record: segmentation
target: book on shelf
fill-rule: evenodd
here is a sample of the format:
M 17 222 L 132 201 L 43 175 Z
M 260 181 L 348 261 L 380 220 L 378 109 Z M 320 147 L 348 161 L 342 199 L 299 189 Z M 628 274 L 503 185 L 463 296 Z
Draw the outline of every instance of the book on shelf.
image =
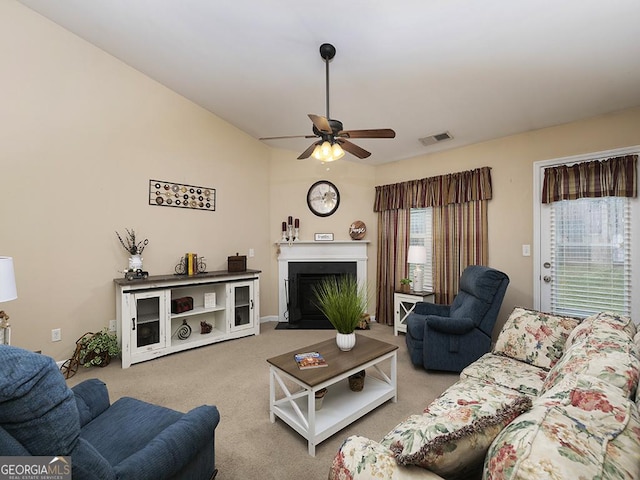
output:
M 328 366 L 327 362 L 322 355 L 318 352 L 309 352 L 303 353 L 295 354 L 294 358 L 298 366 L 301 370 L 315 368 L 324 367 Z

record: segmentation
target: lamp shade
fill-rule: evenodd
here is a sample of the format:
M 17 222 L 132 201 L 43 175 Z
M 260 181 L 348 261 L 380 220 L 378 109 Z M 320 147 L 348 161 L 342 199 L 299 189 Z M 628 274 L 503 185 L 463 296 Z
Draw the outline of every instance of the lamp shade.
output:
M 425 264 L 427 260 L 427 252 L 426 247 L 422 246 L 414 245 L 410 245 L 408 252 L 407 263 L 412 264 Z
M 17 294 L 14 271 L 13 261 L 13 257 L 0 257 L 0 302 L 4 302 L 16 299 L 17 298 Z

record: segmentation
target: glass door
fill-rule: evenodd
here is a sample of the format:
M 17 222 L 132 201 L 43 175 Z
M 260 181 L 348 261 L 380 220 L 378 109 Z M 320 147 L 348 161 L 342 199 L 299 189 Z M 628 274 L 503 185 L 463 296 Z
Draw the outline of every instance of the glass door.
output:
M 166 344 L 165 328 L 167 315 L 166 304 L 166 291 L 153 291 L 155 292 L 134 293 L 133 310 L 131 317 L 131 340 L 132 352 L 139 351 L 146 351 L 164 348 Z
M 253 328 L 254 324 L 253 282 L 242 282 L 229 285 L 230 290 L 229 295 L 231 312 L 231 332 L 236 331 Z

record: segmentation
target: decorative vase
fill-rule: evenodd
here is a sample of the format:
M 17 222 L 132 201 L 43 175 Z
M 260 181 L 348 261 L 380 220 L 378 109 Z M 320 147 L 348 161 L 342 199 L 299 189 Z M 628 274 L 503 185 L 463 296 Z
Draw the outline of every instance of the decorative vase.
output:
M 363 390 L 366 373 L 364 369 L 359 372 L 348 377 L 349 385 L 350 389 L 355 392 L 358 392 Z
M 322 406 L 323 400 L 327 392 L 327 388 L 322 388 L 324 389 L 318 390 L 315 394 L 315 410 L 320 410 Z
M 347 334 L 337 333 L 336 337 L 336 341 L 338 348 L 342 351 L 350 351 L 355 345 L 356 341 L 356 337 L 355 333 L 351 333 Z
M 143 266 L 142 258 L 141 255 L 137 254 L 135 255 L 131 255 L 129 258 L 129 270 L 142 270 Z

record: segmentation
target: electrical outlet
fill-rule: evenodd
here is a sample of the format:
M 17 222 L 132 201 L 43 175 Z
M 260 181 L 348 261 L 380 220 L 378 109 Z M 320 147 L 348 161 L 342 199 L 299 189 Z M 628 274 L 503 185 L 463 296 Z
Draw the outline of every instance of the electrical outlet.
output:
M 249 250 L 249 256 L 250 258 L 254 257 L 255 253 L 254 254 L 254 250 L 255 249 L 251 248 Z
M 52 342 L 56 342 L 61 341 L 61 329 L 59 328 L 55 329 L 52 329 L 51 334 L 51 340 Z
M 116 320 L 110 320 L 109 323 L 109 330 L 113 332 L 115 332 L 117 329 L 117 325 Z
M 522 247 L 522 255 L 526 257 L 530 256 L 531 255 L 530 250 L 530 245 L 526 244 L 523 244 Z

